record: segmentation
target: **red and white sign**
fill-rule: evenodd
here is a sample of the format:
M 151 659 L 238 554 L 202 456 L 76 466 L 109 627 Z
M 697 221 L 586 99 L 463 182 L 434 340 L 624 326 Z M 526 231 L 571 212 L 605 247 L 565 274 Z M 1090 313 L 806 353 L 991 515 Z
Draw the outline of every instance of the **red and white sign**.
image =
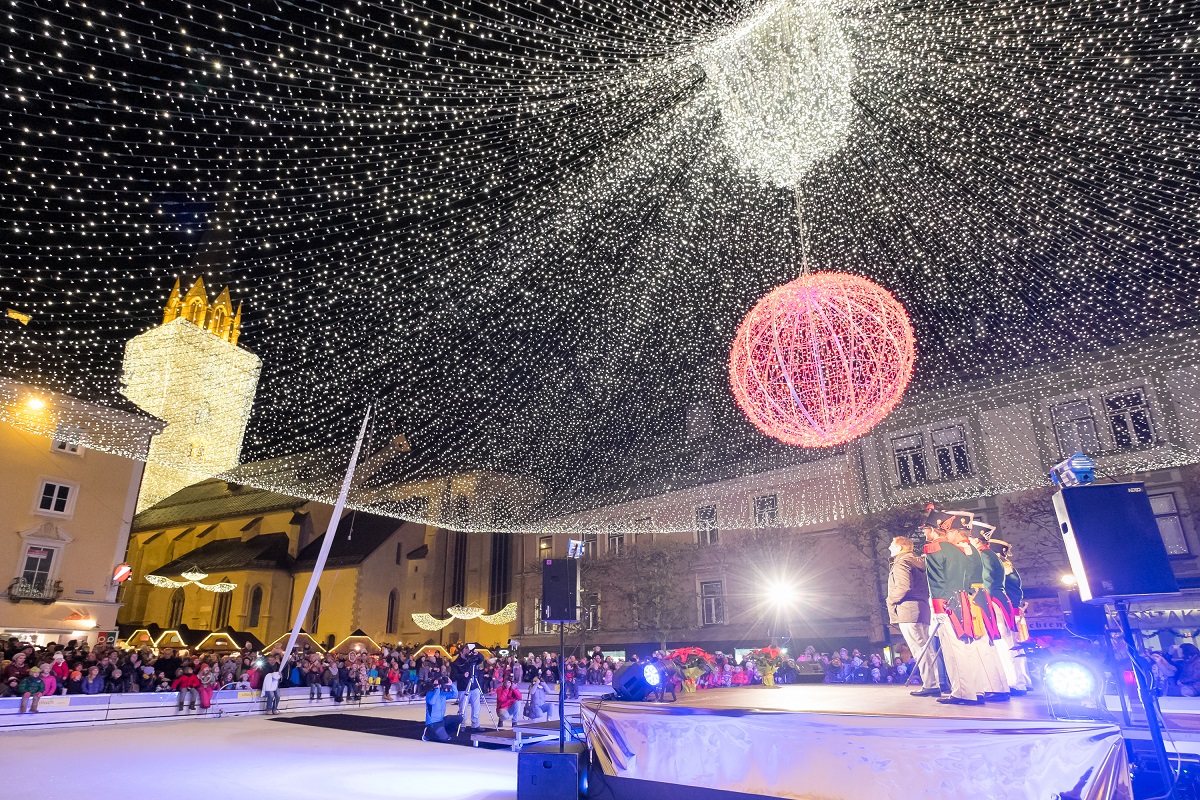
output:
M 127 563 L 122 563 L 115 568 L 113 575 L 113 581 L 117 583 L 122 583 L 130 578 L 132 574 L 131 568 Z

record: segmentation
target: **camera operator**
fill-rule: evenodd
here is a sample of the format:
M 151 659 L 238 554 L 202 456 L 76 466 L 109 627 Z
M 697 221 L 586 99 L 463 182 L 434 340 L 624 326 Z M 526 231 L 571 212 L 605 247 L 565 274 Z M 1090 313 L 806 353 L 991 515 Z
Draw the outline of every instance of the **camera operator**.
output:
M 452 663 L 451 668 L 459 693 L 459 714 L 465 724 L 469 721 L 467 729 L 480 729 L 480 706 L 482 693 L 483 667 L 484 658 L 477 651 L 474 644 L 467 644 Z
M 426 696 L 426 715 L 427 737 L 440 742 L 448 742 L 452 738 L 448 728 L 452 729 L 456 732 L 462 721 L 461 717 L 454 715 L 447 717 L 445 713 L 448 701 L 458 698 L 460 693 L 450 678 L 445 676 L 440 678 L 440 683 L 428 692 Z

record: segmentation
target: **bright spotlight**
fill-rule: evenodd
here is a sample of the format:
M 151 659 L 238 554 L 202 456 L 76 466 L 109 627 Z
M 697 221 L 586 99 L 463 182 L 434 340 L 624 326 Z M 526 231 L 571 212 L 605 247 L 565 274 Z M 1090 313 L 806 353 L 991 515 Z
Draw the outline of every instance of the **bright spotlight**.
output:
M 41 411 L 46 405 L 44 400 L 38 397 L 31 397 L 27 399 L 26 404 L 29 409 L 35 411 Z
M 657 687 L 661 682 L 661 676 L 659 670 L 652 664 L 646 663 L 643 668 L 643 677 L 647 684 L 652 687 Z
M 1060 578 L 1062 584 L 1069 587 L 1073 587 L 1077 585 L 1077 580 L 1073 573 L 1064 573 Z
M 1096 678 L 1090 669 L 1080 663 L 1071 661 L 1057 661 L 1047 665 L 1044 672 L 1044 680 L 1048 688 L 1061 698 L 1077 700 L 1093 696 L 1096 692 L 1097 684 Z
M 790 581 L 780 579 L 770 582 L 765 591 L 766 599 L 775 606 L 783 608 L 795 605 L 800 599 L 798 588 Z

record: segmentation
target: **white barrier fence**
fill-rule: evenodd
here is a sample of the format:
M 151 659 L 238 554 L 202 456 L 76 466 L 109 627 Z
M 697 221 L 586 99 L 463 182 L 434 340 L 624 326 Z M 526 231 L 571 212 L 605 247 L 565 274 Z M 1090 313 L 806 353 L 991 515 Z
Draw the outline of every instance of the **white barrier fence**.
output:
M 69 725 L 86 725 L 208 716 L 262 714 L 265 702 L 259 691 L 228 689 L 214 692 L 210 708 L 205 711 L 177 710 L 178 692 L 51 696 L 41 698 L 38 713 L 19 713 L 20 698 L 0 698 L 0 731 L 9 731 L 27 727 L 42 728 Z M 383 703 L 381 693 L 366 694 L 359 700 L 344 699 L 340 704 L 332 700 L 327 687 L 323 689 L 321 700 L 309 700 L 309 688 L 295 687 L 280 690 L 279 711 L 330 710 Z M 407 695 L 401 702 L 416 702 L 423 699 Z

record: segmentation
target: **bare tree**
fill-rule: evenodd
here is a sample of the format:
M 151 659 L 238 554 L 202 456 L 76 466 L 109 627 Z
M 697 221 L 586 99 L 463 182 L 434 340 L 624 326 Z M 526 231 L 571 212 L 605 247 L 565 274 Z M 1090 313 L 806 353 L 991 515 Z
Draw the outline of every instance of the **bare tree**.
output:
M 1043 488 L 1004 495 L 998 498 L 1000 521 L 997 536 L 1013 545 L 1013 560 L 1027 585 L 1057 586 L 1061 574 L 1070 569 L 1049 490 Z
M 647 635 L 660 643 L 660 647 L 665 648 L 667 640 L 698 628 L 697 595 L 693 579 L 697 558 L 697 547 L 689 542 L 660 541 L 628 547 L 620 555 L 586 559 L 581 562 L 581 583 L 587 591 L 599 591 L 604 610 L 600 623 L 604 630 L 636 631 Z

